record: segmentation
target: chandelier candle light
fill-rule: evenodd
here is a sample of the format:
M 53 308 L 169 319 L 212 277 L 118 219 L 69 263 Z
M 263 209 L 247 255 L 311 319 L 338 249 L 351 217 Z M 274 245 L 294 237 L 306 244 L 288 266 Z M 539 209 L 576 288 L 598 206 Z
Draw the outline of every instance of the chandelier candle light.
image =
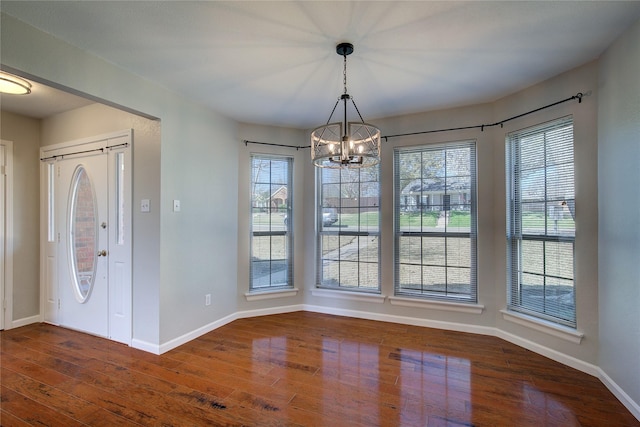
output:
M 336 53 L 344 57 L 344 65 L 343 78 L 344 92 L 337 101 L 326 124 L 315 129 L 311 133 L 311 154 L 314 165 L 318 167 L 331 168 L 339 168 L 343 167 L 354 168 L 372 167 L 380 162 L 380 130 L 373 125 L 365 123 L 353 99 L 347 92 L 347 76 L 346 72 L 347 56 L 354 52 L 352 43 L 339 43 L 336 48 Z M 343 101 L 344 109 L 344 122 L 329 123 L 340 101 Z M 347 115 L 348 101 L 351 100 L 361 122 L 347 122 Z

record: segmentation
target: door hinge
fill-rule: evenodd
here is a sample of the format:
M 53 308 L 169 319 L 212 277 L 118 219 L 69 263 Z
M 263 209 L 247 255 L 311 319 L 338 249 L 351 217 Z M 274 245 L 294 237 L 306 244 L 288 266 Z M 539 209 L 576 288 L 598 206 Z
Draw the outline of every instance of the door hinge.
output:
M 5 298 L 2 303 L 2 306 L 3 310 L 6 310 L 7 306 L 7 302 Z
M 58 231 L 57 236 L 57 240 L 59 244 L 60 242 L 60 234 Z
M 57 302 L 58 302 L 58 308 L 59 310 L 61 306 L 61 302 L 59 298 Z

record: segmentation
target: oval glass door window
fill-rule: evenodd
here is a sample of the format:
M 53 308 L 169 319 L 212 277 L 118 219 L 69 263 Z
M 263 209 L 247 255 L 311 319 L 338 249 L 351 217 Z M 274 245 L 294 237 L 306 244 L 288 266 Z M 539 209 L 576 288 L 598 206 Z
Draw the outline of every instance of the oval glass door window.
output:
M 95 280 L 97 260 L 98 226 L 97 209 L 94 187 L 84 167 L 81 165 L 76 168 L 71 184 L 69 241 L 70 245 L 71 274 L 74 291 L 79 302 L 84 303 L 89 296 Z

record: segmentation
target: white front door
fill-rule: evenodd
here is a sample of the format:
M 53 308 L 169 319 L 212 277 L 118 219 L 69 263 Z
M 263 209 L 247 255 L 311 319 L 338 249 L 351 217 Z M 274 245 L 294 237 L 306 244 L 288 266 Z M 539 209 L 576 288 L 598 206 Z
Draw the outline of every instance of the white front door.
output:
M 132 311 L 131 255 L 132 245 L 131 206 L 131 153 L 132 131 L 125 131 L 41 148 L 42 170 L 42 201 L 41 280 L 43 321 L 101 336 L 131 345 Z
M 105 337 L 109 337 L 108 306 L 108 235 L 107 231 L 108 223 L 107 155 L 101 153 L 58 162 L 59 172 L 56 188 L 58 212 L 59 249 L 58 258 L 60 313 L 60 325 Z

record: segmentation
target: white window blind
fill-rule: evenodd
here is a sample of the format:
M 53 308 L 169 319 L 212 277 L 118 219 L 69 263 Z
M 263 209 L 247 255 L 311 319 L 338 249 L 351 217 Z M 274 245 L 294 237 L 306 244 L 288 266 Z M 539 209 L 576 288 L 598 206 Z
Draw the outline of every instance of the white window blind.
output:
M 263 155 L 251 155 L 251 255 L 250 290 L 255 291 L 293 287 L 292 226 L 293 222 L 292 197 L 292 158 Z
M 380 293 L 379 259 L 380 255 L 379 238 L 380 220 L 379 165 L 371 167 L 354 169 L 344 168 L 337 169 L 319 168 L 317 174 L 318 183 L 317 222 L 317 287 L 362 291 Z
M 508 219 L 507 228 L 508 254 L 508 309 L 520 312 L 572 327 L 576 326 L 574 270 L 575 218 L 574 161 L 573 124 L 571 116 L 508 134 L 506 142 Z
M 395 288 L 395 295 L 477 303 L 476 244 L 477 229 L 476 208 L 476 150 L 475 141 L 460 142 L 413 147 L 396 148 L 394 154 L 394 174 Z

